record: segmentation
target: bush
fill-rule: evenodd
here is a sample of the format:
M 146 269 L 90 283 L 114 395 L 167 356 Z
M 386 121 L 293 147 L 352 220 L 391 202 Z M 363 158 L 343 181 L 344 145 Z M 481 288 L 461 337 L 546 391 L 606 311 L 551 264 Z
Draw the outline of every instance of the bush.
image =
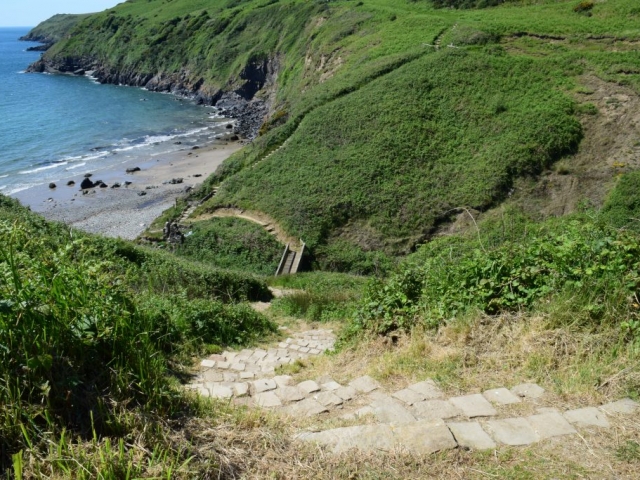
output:
M 132 427 L 132 412 L 144 415 L 151 429 L 154 419 L 190 411 L 190 403 L 171 386 L 169 362 L 174 372 L 180 370 L 179 360 L 194 354 L 206 344 L 241 344 L 274 330 L 274 324 L 245 305 L 225 305 L 222 301 L 258 297 L 269 291 L 263 283 L 252 277 L 218 271 L 137 247 L 127 242 L 102 239 L 69 231 L 67 226 L 47 222 L 10 200 L 0 196 L 0 471 L 9 464 L 9 457 L 24 448 L 46 450 L 49 440 L 79 436 L 125 436 Z
M 215 218 L 210 220 L 196 223 L 193 227 L 191 235 L 186 236 L 184 243 L 174 251 L 177 255 L 210 264 L 216 267 L 265 275 L 272 275 L 277 268 L 282 254 L 283 247 L 277 240 L 260 226 L 246 220 L 231 218 Z
M 576 5 L 573 9 L 574 12 L 578 13 L 582 13 L 587 12 L 593 9 L 595 5 L 594 1 L 587 0 L 586 1 L 582 1 Z
M 365 295 L 351 331 L 368 330 L 383 334 L 396 329 L 408 329 L 419 323 L 435 326 L 456 316 L 475 310 L 490 314 L 533 308 L 542 300 L 556 298 L 568 292 L 575 299 L 573 316 L 592 326 L 605 322 L 616 322 L 626 332 L 637 335 L 637 294 L 640 287 L 640 239 L 634 234 L 614 230 L 585 218 L 570 218 L 540 225 L 517 241 L 507 241 L 494 247 L 474 238 L 451 237 L 437 240 L 423 247 L 413 261 L 405 264 L 386 281 L 373 284 Z
M 616 228 L 623 228 L 637 232 L 640 232 L 640 171 L 635 171 L 621 176 L 616 186 L 610 193 L 604 205 L 601 213 L 604 219 Z

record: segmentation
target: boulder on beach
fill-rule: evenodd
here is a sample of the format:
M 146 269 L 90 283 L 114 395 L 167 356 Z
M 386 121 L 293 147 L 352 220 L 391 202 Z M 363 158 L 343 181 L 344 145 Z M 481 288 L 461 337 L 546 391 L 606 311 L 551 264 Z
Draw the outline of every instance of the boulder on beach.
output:
M 173 179 L 163 182 L 163 184 L 179 184 L 183 183 L 183 178 L 173 178 Z
M 106 188 L 109 186 L 106 183 L 102 182 L 101 182 L 99 186 L 101 188 Z
M 67 186 L 73 186 L 75 185 L 75 181 L 71 180 L 67 182 Z
M 145 191 L 140 191 L 138 194 L 138 196 L 143 196 L 147 195 L 147 192 Z
M 126 169 L 126 173 L 128 174 L 137 172 L 141 170 L 140 167 L 131 167 Z
M 83 190 L 85 190 L 89 188 L 93 188 L 94 187 L 94 183 L 88 178 L 84 178 L 82 182 L 81 183 L 80 188 Z
M 50 189 L 54 189 L 56 188 L 56 184 L 52 182 L 50 184 L 49 182 L 49 187 Z
M 120 188 L 121 186 L 122 185 L 118 182 L 116 182 L 112 184 L 111 188 Z
M 88 173 L 84 174 L 85 179 L 86 178 L 88 178 L 92 177 L 92 173 Z
M 200 146 L 196 145 L 197 146 L 193 146 L 192 149 L 193 150 L 201 149 L 200 148 Z
M 202 177 L 202 174 L 195 174 L 192 176 L 197 178 L 199 177 Z
M 132 182 L 130 181 L 125 181 L 124 184 L 126 186 L 128 186 L 132 184 Z
M 232 124 L 228 124 L 224 127 L 227 129 L 232 129 L 233 127 L 233 125 Z

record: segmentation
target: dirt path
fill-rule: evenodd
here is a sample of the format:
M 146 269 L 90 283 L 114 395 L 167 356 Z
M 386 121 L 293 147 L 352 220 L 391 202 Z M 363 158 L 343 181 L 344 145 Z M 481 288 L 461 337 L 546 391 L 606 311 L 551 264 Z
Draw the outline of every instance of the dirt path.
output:
M 247 211 L 235 208 L 220 208 L 213 212 L 204 214 L 189 218 L 189 222 L 196 222 L 208 220 L 214 218 L 221 218 L 232 217 L 244 219 L 260 225 L 268 232 L 276 237 L 278 241 L 285 245 L 288 244 L 293 251 L 299 252 L 302 246 L 301 240 L 287 234 L 283 228 L 272 218 L 261 212 L 251 211 Z

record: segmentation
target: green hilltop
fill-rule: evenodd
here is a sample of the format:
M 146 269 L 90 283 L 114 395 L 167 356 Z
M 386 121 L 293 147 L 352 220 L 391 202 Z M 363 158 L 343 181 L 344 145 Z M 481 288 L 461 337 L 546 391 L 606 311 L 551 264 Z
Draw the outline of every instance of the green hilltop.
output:
M 0 474 L 20 478 L 257 478 L 265 474 L 264 458 L 276 479 L 316 474 L 323 479 L 348 471 L 344 478 L 401 478 L 396 457 L 381 456 L 383 465 L 347 455 L 325 473 L 318 451 L 297 451 L 289 426 L 267 414 L 203 400 L 183 391 L 196 359 L 203 355 L 279 337 L 278 326 L 325 322 L 340 329 L 337 368 L 387 362 L 372 375 L 396 382 L 400 375 L 441 380 L 461 391 L 480 373 L 478 357 L 506 338 L 500 333 L 510 325 L 537 325 L 523 365 L 491 363 L 496 373 L 518 371 L 582 405 L 595 391 L 639 398 L 638 350 L 640 339 L 639 213 L 640 119 L 640 8 L 635 0 L 578 1 L 567 0 L 129 0 L 103 12 L 85 16 L 55 17 L 37 28 L 39 32 L 55 32 L 56 42 L 31 69 L 67 72 L 92 70 L 99 79 L 192 96 L 200 102 L 233 105 L 250 143 L 229 158 L 188 200 L 199 200 L 216 192 L 196 210 L 193 232 L 174 252 L 82 234 L 43 219 L 0 196 Z M 282 248 L 263 228 L 239 218 L 217 218 L 210 214 L 221 207 L 268 215 L 288 237 L 305 240 L 313 272 L 273 278 Z M 437 458 L 469 464 L 482 475 L 506 476 L 500 467 L 519 455 L 515 449 L 494 458 L 461 451 Z M 636 468 L 640 444 L 631 440 L 614 468 Z M 463 354 L 453 358 L 443 354 L 462 338 L 468 339 Z M 182 216 L 185 198 L 155 223 Z M 269 288 L 294 289 L 292 294 L 272 300 Z M 247 303 L 272 301 L 269 310 L 258 314 Z M 293 374 L 310 366 L 300 362 L 284 372 Z M 524 472 L 534 455 L 509 471 Z

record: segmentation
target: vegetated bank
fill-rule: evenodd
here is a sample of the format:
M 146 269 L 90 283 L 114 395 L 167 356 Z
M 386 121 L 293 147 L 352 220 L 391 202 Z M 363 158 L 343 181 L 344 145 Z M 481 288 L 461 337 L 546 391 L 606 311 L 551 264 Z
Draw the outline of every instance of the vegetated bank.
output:
M 559 158 L 576 151 L 582 135 L 574 92 L 581 88 L 581 76 L 590 73 L 637 88 L 637 54 L 630 46 L 640 37 L 640 32 L 628 19 L 638 15 L 631 0 L 600 3 L 585 11 L 576 11 L 574 1 L 514 3 L 480 10 L 437 9 L 432 2 L 391 2 L 387 0 L 314 2 L 253 0 L 240 2 L 158 1 L 130 1 L 79 22 L 64 40 L 57 43 L 33 69 L 71 71 L 77 68 L 92 69 L 101 81 L 137 85 L 152 89 L 196 96 L 201 102 L 223 104 L 240 117 L 240 129 L 248 136 L 260 135 L 252 144 L 236 154 L 208 181 L 208 189 L 218 184 L 220 193 L 207 204 L 210 209 L 229 205 L 261 211 L 274 217 L 293 235 L 305 239 L 319 266 L 369 274 L 382 253 L 393 256 L 408 253 L 431 236 L 463 206 L 484 210 L 508 197 L 519 177 L 535 177 Z M 585 41 L 594 48 L 581 48 Z M 267 154 L 285 145 L 265 160 Z
M 585 73 L 639 91 L 635 45 L 640 33 L 628 19 L 640 15 L 633 1 L 608 1 L 577 12 L 575 2 L 531 2 L 469 12 L 434 9 L 431 2 L 301 2 L 215 1 L 129 2 L 82 21 L 45 56 L 38 69 L 96 68 L 104 81 L 118 81 L 233 103 L 238 110 L 269 113 L 262 125 L 248 122 L 246 131 L 260 135 L 212 176 L 198 195 L 220 188 L 204 209 L 230 205 L 264 211 L 310 243 L 318 267 L 383 276 L 365 287 L 368 280 L 324 271 L 268 280 L 271 285 L 304 290 L 274 302 L 275 313 L 315 321 L 348 319 L 342 344 L 346 347 L 380 336 L 452 326 L 468 332 L 509 314 L 516 323 L 539 317 L 548 331 L 604 332 L 607 341 L 588 351 L 592 361 L 626 363 L 631 374 L 619 378 L 619 392 L 638 397 L 638 250 L 635 164 L 603 169 L 615 188 L 610 194 L 586 199 L 593 203 L 568 217 L 547 219 L 517 210 L 519 180 L 533 181 L 560 157 L 571 171 L 572 152 L 580 149 L 583 115 L 598 115 L 598 109 L 574 100 L 589 90 L 581 83 Z M 240 223 L 202 225 L 178 252 L 187 258 L 69 232 L 60 225 L 48 224 L 7 201 L 1 210 L 6 214 L 1 342 L 15 347 L 3 352 L 4 378 L 16 388 L 3 389 L 2 458 L 6 465 L 62 475 L 80 462 L 89 472 L 106 471 L 113 477 L 175 471 L 176 476 L 237 474 L 250 463 L 225 464 L 224 443 L 207 449 L 192 425 L 193 415 L 210 415 L 205 406 L 176 393 L 171 384 L 185 356 L 223 344 L 241 343 L 273 329 L 271 322 L 233 301 L 266 295 L 264 282 L 248 274 L 224 272 L 193 260 L 224 264 L 241 259 L 254 237 L 263 254 L 272 247 Z M 436 236 L 446 221 L 461 211 L 474 218 L 460 235 Z M 248 234 L 235 250 L 216 252 L 209 240 L 242 231 Z M 253 456 L 265 456 L 282 429 L 276 422 L 261 442 L 234 443 L 254 446 Z M 266 421 L 234 411 L 224 421 L 254 431 Z M 247 259 L 242 268 L 258 272 L 270 255 Z M 313 464 L 317 457 L 301 453 L 277 461 Z M 388 257 L 416 250 L 394 268 Z M 594 373 L 579 377 L 593 387 Z M 455 373 L 467 369 L 467 357 Z
M 99 473 L 106 478 L 119 478 L 123 471 L 136 476 L 157 468 L 177 468 L 199 456 L 187 442 L 171 436 L 169 424 L 184 421 L 196 412 L 205 412 L 197 401 L 184 395 L 178 380 L 187 376 L 192 356 L 223 345 L 240 345 L 275 331 L 273 323 L 241 301 L 267 299 L 271 296 L 263 281 L 249 274 L 234 273 L 123 242 L 82 234 L 57 223 L 49 223 L 5 197 L 0 197 L 0 268 L 2 272 L 0 292 L 0 471 L 12 465 L 16 474 L 30 464 L 39 474 L 58 475 L 83 469 L 77 478 L 91 478 Z M 220 472 L 221 464 L 210 457 L 197 469 L 214 477 Z

